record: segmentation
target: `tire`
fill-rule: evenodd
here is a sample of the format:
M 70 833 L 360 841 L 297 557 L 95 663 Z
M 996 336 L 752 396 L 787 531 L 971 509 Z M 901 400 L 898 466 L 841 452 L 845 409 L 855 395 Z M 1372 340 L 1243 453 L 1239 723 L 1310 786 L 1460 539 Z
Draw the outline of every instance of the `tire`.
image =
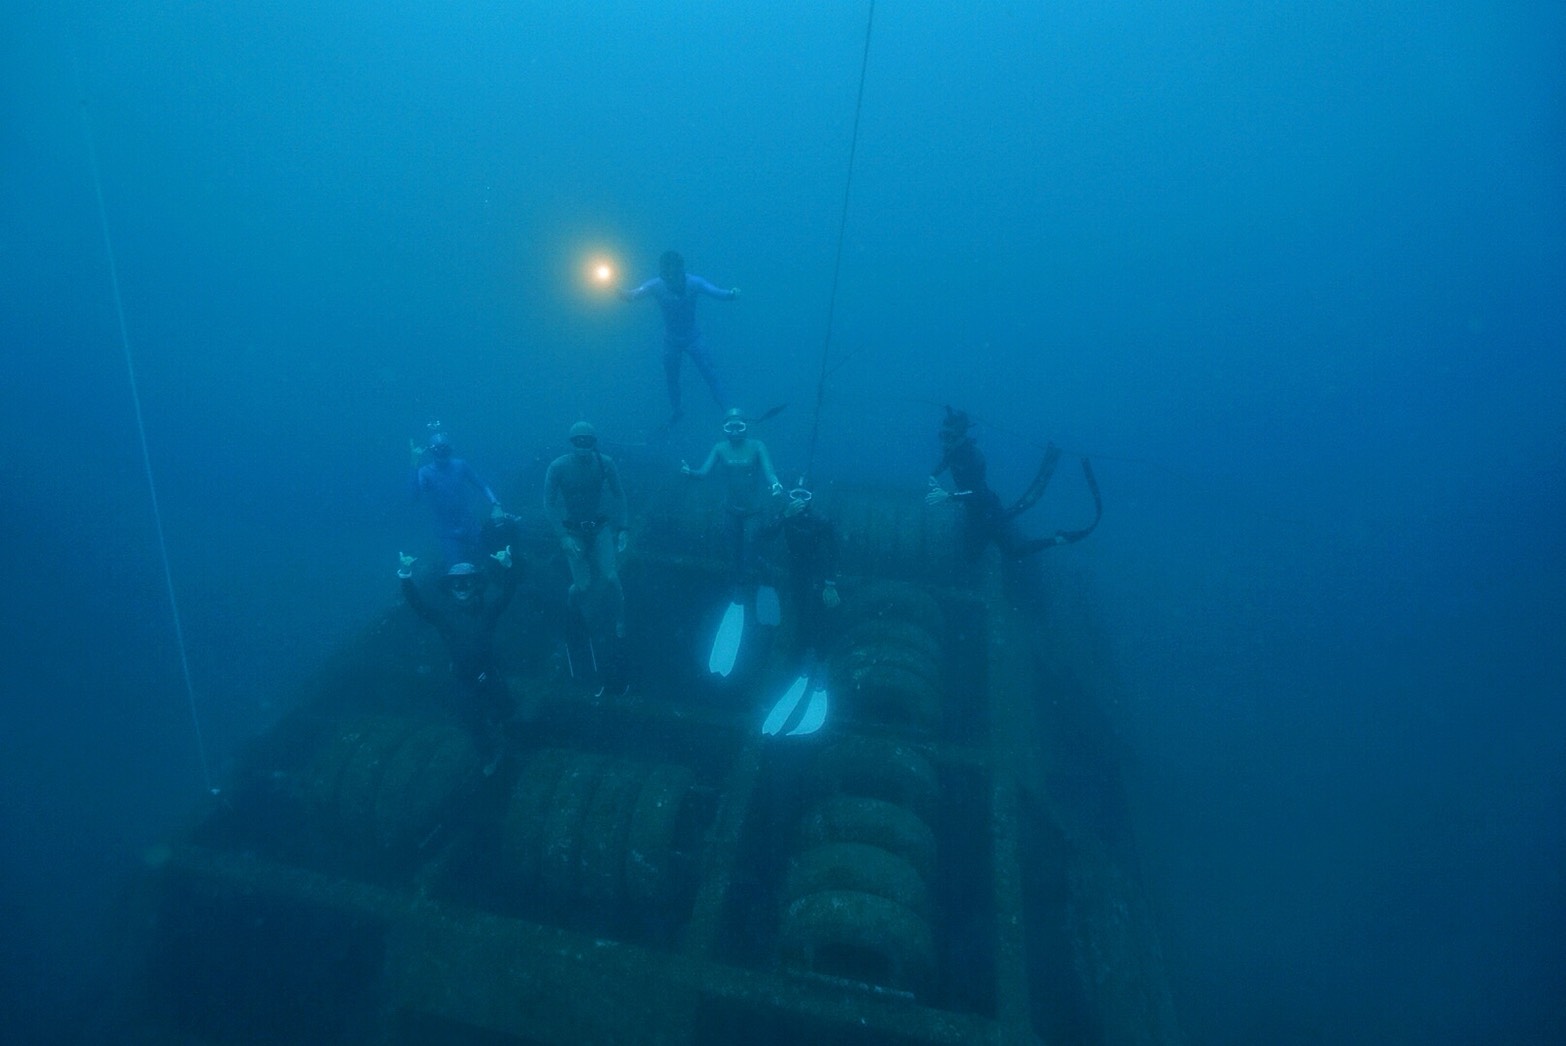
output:
M 624 871 L 625 895 L 629 904 L 661 907 L 675 892 L 673 865 L 675 835 L 681 813 L 694 780 L 689 769 L 665 763 L 654 768 L 647 777 L 636 800 L 627 834 Z
M 933 766 L 921 752 L 907 745 L 863 737 L 850 737 L 839 740 L 821 753 L 813 769 L 812 780 L 824 796 L 838 794 L 878 799 L 907 808 L 928 824 L 932 822 L 939 791 L 938 777 Z
M 812 809 L 801 822 L 802 849 L 829 843 L 861 843 L 882 848 L 902 858 L 928 883 L 936 868 L 936 847 L 934 834 L 929 825 L 906 808 L 879 799 L 840 795 L 825 800 Z
M 805 896 L 827 890 L 846 890 L 871 894 L 894 902 L 924 918 L 929 916 L 929 891 L 925 881 L 908 861 L 884 849 L 862 843 L 828 843 L 805 851 L 792 860 L 784 888 L 784 901 L 789 904 Z
M 920 994 L 933 983 L 936 964 L 934 940 L 928 924 L 911 910 L 885 898 L 861 892 L 828 890 L 804 896 L 790 903 L 785 910 L 780 935 L 780 950 L 784 964 L 794 969 Z

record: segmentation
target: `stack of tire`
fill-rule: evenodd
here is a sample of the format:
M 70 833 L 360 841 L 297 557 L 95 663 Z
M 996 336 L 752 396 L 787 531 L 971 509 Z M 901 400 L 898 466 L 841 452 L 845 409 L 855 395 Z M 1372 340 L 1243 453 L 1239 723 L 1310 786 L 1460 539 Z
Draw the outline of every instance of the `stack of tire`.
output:
M 688 768 L 672 764 L 653 764 L 561 749 L 544 749 L 534 754 L 520 772 L 502 821 L 501 854 L 507 880 L 524 896 L 539 898 L 547 906 L 583 908 L 607 914 L 665 909 L 683 893 L 678 833 L 695 778 Z
M 457 792 L 478 773 L 479 759 L 469 736 L 457 727 L 441 722 L 409 718 L 364 716 L 336 723 L 303 779 L 306 802 L 320 815 L 325 834 L 358 847 L 397 852 L 410 849 L 437 827 Z
M 921 995 L 935 984 L 936 961 L 929 883 L 935 870 L 936 844 L 930 824 L 939 790 L 934 768 L 923 754 L 903 744 L 846 736 L 822 751 L 811 772 L 812 793 L 818 797 L 801 822 L 798 848 L 784 880 L 779 939 L 780 958 L 787 969 Z
M 938 726 L 941 715 L 944 652 L 941 638 L 945 633 L 944 615 L 935 600 L 925 591 L 908 583 L 886 582 L 868 585 L 853 595 L 853 619 L 846 631 L 836 662 L 839 691 L 849 698 L 854 716 L 917 732 L 930 732 Z

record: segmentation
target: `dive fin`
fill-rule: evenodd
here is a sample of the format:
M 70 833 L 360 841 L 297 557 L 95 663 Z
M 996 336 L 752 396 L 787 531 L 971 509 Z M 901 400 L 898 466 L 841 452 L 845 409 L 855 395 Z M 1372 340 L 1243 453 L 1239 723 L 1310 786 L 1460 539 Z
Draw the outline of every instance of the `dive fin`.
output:
M 1051 479 L 1062 453 L 1061 449 L 1051 442 L 1047 445 L 1044 458 L 1033 480 L 1021 496 L 1005 512 L 1005 518 L 1015 517 L 1033 506 L 1043 495 Z
M 825 722 L 830 707 L 829 696 L 825 684 L 817 683 L 810 693 L 809 702 L 799 723 L 792 729 L 787 732 L 787 736 L 801 736 L 814 733 L 820 729 Z
M 809 680 L 807 675 L 800 675 L 792 684 L 771 710 L 761 728 L 763 735 L 775 735 L 780 733 L 784 725 L 793 714 L 801 701 L 805 696 Z
M 755 598 L 756 620 L 759 625 L 770 627 L 775 627 L 779 625 L 781 620 L 781 612 L 778 591 L 772 586 L 763 585 L 757 589 Z
M 709 657 L 708 668 L 709 672 L 725 677 L 729 675 L 735 665 L 743 636 L 744 622 L 744 608 L 741 603 L 732 602 L 725 611 L 714 639 Z
M 1102 499 L 1100 490 L 1095 476 L 1087 458 L 1082 457 L 1082 468 L 1085 482 L 1089 488 L 1095 504 L 1095 519 L 1087 527 L 1076 530 L 1058 532 L 1063 543 L 1072 543 L 1081 540 L 1086 537 L 1096 528 L 1102 517 Z

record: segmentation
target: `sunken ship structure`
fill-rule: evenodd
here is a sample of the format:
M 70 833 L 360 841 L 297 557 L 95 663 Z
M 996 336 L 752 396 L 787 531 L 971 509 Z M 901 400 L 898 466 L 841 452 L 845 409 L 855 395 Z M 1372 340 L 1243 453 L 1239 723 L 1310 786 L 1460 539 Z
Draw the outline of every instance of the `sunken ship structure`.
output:
M 1041 589 L 1020 595 L 995 554 L 975 565 L 957 561 L 953 513 L 926 510 L 915 491 L 835 488 L 817 494 L 841 534 L 841 605 L 831 626 L 829 721 L 810 736 L 763 736 L 762 717 L 795 673 L 787 603 L 778 629 L 750 628 L 731 677 L 710 676 L 705 653 L 727 595 L 723 521 L 712 489 L 629 469 L 633 544 L 621 563 L 631 625 L 624 646 L 630 689 L 596 694 L 592 660 L 608 652 L 564 641 L 566 569 L 543 519 L 525 521 L 516 554 L 526 579 L 496 638 L 500 661 L 521 710 L 509 758 L 490 776 L 451 711 L 445 648 L 436 633 L 399 602 L 342 646 L 277 725 L 243 753 L 222 794 L 150 860 L 135 893 L 112 1020 L 121 1041 L 184 1043 L 728 1044 L 1171 1043 L 1180 1039 L 1152 916 L 1140 878 L 1106 703 L 1102 646 L 1074 612 L 1081 584 L 1036 561 Z

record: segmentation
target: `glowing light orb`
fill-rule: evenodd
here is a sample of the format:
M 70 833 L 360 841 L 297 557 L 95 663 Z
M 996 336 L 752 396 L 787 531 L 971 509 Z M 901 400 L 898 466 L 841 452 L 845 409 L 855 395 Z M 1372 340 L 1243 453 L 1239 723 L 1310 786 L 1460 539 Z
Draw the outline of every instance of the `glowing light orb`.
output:
M 614 286 L 618 278 L 618 273 L 612 258 L 601 254 L 595 254 L 587 259 L 581 272 L 588 287 L 599 289 L 606 289 Z

